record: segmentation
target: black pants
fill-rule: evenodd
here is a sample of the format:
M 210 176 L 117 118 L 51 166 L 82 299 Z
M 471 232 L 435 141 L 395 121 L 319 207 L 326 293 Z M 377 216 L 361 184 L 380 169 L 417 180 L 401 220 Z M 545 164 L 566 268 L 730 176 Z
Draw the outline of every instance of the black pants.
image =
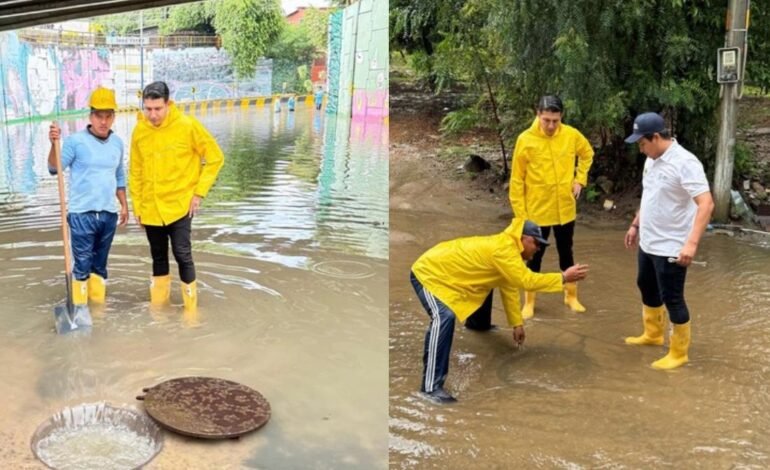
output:
M 186 216 L 168 225 L 162 226 L 144 225 L 150 246 L 151 254 L 153 261 L 153 276 L 163 276 L 169 274 L 170 270 L 169 266 L 168 247 L 170 239 L 173 254 L 179 268 L 179 273 L 181 281 L 188 284 L 194 281 L 196 277 L 191 248 L 191 217 Z
M 491 290 L 482 305 L 472 314 L 465 320 L 465 327 L 472 330 L 486 331 L 492 328 L 491 320 L 493 296 L 494 290 Z
M 559 256 L 559 263 L 561 271 L 563 271 L 575 264 L 572 251 L 574 234 L 575 220 L 564 225 L 544 226 L 541 227 L 543 238 L 547 240 L 550 234 L 552 228 L 553 228 L 556 245 Z M 527 264 L 528 268 L 534 272 L 540 272 L 543 257 L 546 250 L 546 246 L 542 246 Z
M 687 323 L 690 319 L 688 309 L 684 299 L 684 288 L 687 269 L 675 263 L 669 263 L 667 257 L 652 255 L 645 252 L 639 247 L 638 256 L 638 269 L 637 284 L 641 292 L 643 304 L 650 307 L 659 307 L 665 303 L 671 323 L 678 324 Z

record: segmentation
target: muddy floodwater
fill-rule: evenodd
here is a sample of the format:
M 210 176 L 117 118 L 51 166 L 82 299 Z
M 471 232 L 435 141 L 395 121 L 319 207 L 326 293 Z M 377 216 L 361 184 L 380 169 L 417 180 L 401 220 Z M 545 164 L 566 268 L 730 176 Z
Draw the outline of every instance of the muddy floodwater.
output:
M 689 268 L 686 295 L 692 319 L 692 341 L 689 364 L 671 372 L 652 370 L 650 363 L 666 354 L 664 346 L 626 346 L 624 336 L 641 334 L 641 302 L 635 282 L 636 254 L 623 248 L 624 224 L 609 227 L 578 223 L 575 238 L 576 261 L 591 264 L 590 279 L 580 284 L 579 296 L 588 311 L 581 315 L 566 309 L 559 294 L 539 294 L 534 318 L 525 323 L 527 339 L 523 348 L 515 351 L 498 296 L 492 320 L 504 328 L 486 334 L 468 331 L 456 323 L 447 387 L 460 401 L 448 406 L 435 405 L 419 398 L 423 341 L 428 319 L 407 278 L 412 261 L 439 241 L 467 235 L 496 233 L 508 224 L 503 209 L 488 211 L 448 207 L 446 211 L 419 211 L 410 203 L 391 209 L 390 313 L 390 468 L 548 468 L 770 468 L 770 246 L 761 239 L 710 233 L 702 241 L 697 258 L 708 265 Z M 543 271 L 558 270 L 557 252 L 552 246 L 544 257 Z
M 147 387 L 168 379 L 185 376 L 210 376 L 236 381 L 260 391 L 271 404 L 272 417 L 265 427 L 236 441 L 202 441 L 166 433 L 164 448 L 147 469 L 339 468 L 384 468 L 387 463 L 387 312 L 388 209 L 387 204 L 387 126 L 332 119 L 300 103 L 296 112 L 273 113 L 270 107 L 215 111 L 197 116 L 217 139 L 226 156 L 225 165 L 193 225 L 193 248 L 199 283 L 199 314 L 184 315 L 176 265 L 173 261 L 171 306 L 157 310 L 149 309 L 150 255 L 144 232 L 133 222 L 117 231 L 110 258 L 106 308 L 92 310 L 94 325 L 89 335 L 56 336 L 52 311 L 65 297 L 56 179 L 47 173 L 47 122 L 0 127 L 0 394 L 4 398 L 0 410 L 1 468 L 43 468 L 30 452 L 29 439 L 38 425 L 63 407 L 98 401 L 142 408 L 136 398 Z M 128 145 L 136 117 L 119 114 L 114 129 Z M 65 135 L 85 126 L 85 119 L 61 120 Z

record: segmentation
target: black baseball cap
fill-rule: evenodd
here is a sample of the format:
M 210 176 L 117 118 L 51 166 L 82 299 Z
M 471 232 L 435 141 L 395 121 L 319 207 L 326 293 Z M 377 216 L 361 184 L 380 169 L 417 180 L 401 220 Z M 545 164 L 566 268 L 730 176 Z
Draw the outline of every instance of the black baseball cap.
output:
M 523 228 L 522 235 L 527 235 L 536 239 L 541 245 L 545 246 L 549 245 L 548 241 L 543 237 L 541 229 L 537 224 L 531 221 L 526 220 Z
M 625 143 L 634 143 L 644 136 L 663 132 L 666 128 L 664 119 L 659 114 L 652 112 L 649 112 L 638 115 L 634 121 L 633 128 L 633 133 L 625 139 Z

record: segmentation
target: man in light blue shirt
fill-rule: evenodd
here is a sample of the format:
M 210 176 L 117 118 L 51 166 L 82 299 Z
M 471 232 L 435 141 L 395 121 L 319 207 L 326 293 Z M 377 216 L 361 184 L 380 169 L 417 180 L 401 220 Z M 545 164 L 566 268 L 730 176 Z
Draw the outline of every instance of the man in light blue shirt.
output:
M 87 128 L 64 139 L 61 155 L 62 170 L 70 168 L 67 221 L 70 227 L 72 248 L 74 258 L 72 296 L 74 305 L 86 305 L 89 299 L 96 303 L 104 303 L 106 293 L 107 259 L 117 225 L 124 226 L 128 218 L 123 142 L 111 129 L 114 122 L 117 105 L 113 90 L 99 87 L 92 94 L 89 101 L 91 109 Z M 49 137 L 52 143 L 48 159 L 49 172 L 54 176 L 57 172 L 54 148 L 60 136 L 60 129 L 54 122 L 50 128 Z

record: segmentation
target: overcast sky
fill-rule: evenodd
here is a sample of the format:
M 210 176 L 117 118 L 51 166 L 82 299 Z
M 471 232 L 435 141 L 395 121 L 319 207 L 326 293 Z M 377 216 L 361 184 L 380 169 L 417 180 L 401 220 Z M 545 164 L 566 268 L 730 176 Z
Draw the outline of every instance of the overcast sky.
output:
M 330 1 L 326 0 L 282 0 L 282 4 L 284 12 L 288 13 L 292 11 L 298 7 L 309 6 L 321 7 L 322 6 L 329 6 Z

